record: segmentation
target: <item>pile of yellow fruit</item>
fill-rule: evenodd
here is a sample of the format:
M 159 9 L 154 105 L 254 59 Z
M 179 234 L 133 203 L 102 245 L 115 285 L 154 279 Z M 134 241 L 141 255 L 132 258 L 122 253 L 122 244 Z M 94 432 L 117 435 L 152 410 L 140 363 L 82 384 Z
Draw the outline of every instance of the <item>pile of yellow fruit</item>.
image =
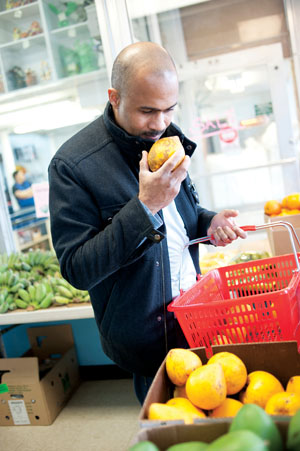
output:
M 173 397 L 165 403 L 154 402 L 149 405 L 148 419 L 165 421 L 174 420 L 182 420 L 187 424 L 192 424 L 196 418 L 207 418 L 234 417 L 244 404 L 255 404 L 259 406 L 271 415 L 280 415 L 293 416 L 300 407 L 300 375 L 294 376 L 290 378 L 285 389 L 279 380 L 271 373 L 261 370 L 248 373 L 245 365 L 239 357 L 230 352 L 219 352 L 215 354 L 208 360 L 207 364 L 203 364 L 199 356 L 189 349 L 176 348 L 169 351 L 166 358 L 166 371 L 169 379 L 175 387 Z
M 266 215 L 271 216 L 283 216 L 287 215 L 300 214 L 300 193 L 292 193 L 283 198 L 284 199 L 280 202 L 276 200 L 270 200 L 265 203 L 264 207 L 264 211 Z

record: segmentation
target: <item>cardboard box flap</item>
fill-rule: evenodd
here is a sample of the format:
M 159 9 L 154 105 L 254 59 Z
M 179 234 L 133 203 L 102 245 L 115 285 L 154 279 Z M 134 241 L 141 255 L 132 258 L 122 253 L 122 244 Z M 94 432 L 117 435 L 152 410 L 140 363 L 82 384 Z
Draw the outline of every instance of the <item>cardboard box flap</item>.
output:
M 0 359 L 0 384 L 3 383 L 9 384 L 17 381 L 21 381 L 26 379 L 30 379 L 35 382 L 39 382 L 39 374 L 38 359 L 35 357 L 27 357 L 22 359 L 18 358 Z
M 27 329 L 27 332 L 31 347 L 34 353 L 40 360 L 51 357 L 55 358 L 59 358 L 69 350 L 73 345 L 74 347 L 74 342 L 71 325 L 69 324 L 65 324 L 61 325 L 55 326 L 38 327 L 34 327 Z

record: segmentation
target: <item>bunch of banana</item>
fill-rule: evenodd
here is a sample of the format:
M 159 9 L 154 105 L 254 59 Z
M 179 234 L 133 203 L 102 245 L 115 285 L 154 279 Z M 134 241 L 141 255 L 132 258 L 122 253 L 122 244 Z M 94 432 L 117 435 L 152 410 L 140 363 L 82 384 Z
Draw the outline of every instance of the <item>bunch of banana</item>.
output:
M 55 277 L 57 278 L 51 277 L 51 284 L 53 288 L 54 294 L 54 299 L 55 303 L 61 305 L 65 305 L 72 302 L 73 303 L 89 302 L 90 300 L 88 292 L 84 290 L 79 290 L 72 286 L 71 284 L 61 277 Z
M 29 285 L 26 289 L 20 288 L 17 293 L 18 297 L 14 300 L 18 308 L 27 309 L 31 310 L 35 309 L 47 308 L 51 306 L 54 298 L 54 294 L 51 287 L 50 283 L 46 280 L 41 282 L 37 282 L 33 285 Z
M 49 275 L 53 275 L 60 271 L 58 262 L 57 258 L 53 252 L 49 251 L 34 250 L 22 255 L 22 258 L 20 264 L 20 270 L 25 270 L 39 274 L 43 276 Z
M 8 292 L 7 290 L 5 291 L 1 291 L 0 296 L 0 313 L 5 313 L 9 310 L 15 310 L 17 307 L 16 303 L 15 303 L 13 294 Z

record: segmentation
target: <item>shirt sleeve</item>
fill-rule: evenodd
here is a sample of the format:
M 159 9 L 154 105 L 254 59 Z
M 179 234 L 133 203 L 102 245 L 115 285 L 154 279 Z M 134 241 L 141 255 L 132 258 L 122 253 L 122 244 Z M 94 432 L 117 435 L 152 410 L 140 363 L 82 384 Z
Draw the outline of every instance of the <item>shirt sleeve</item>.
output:
M 159 215 L 157 213 L 154 215 L 152 214 L 150 210 L 143 202 L 139 200 L 140 203 L 144 209 L 153 225 L 154 229 L 157 229 L 162 226 L 163 222 Z M 146 236 L 139 244 L 138 247 L 146 240 Z
M 152 223 L 154 228 L 157 229 L 162 226 L 163 222 L 159 215 L 157 213 L 154 215 L 152 214 L 150 210 L 143 202 L 139 200 L 139 201 L 145 210 L 148 216 Z

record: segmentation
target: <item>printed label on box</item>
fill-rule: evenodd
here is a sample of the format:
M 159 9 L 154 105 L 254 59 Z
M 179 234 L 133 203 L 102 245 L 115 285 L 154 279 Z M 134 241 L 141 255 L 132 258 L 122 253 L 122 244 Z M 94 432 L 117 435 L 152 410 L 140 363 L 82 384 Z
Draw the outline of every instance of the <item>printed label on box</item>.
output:
M 12 417 L 15 425 L 25 425 L 30 424 L 30 420 L 28 416 L 24 401 L 22 400 L 9 400 L 8 402 Z

